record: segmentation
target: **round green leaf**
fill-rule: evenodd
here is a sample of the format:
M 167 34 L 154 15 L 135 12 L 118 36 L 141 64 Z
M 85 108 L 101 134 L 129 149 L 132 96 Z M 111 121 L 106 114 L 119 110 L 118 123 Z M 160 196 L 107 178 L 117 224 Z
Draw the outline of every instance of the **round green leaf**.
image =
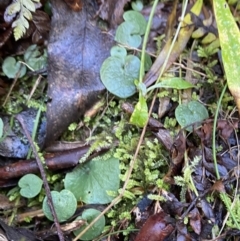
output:
M 140 60 L 135 56 L 129 54 L 126 58 L 122 59 L 115 57 L 110 57 L 105 60 L 102 65 L 100 72 L 101 79 L 108 91 L 121 98 L 126 98 L 132 95 L 136 92 L 136 87 L 134 83 L 135 79 L 138 79 L 139 75 L 140 64 Z
M 85 233 L 81 236 L 80 240 L 92 240 L 98 236 L 99 235 L 100 235 L 103 230 L 105 226 L 105 217 L 103 216 L 96 222 L 95 222 L 93 226 Z M 98 216 L 99 216 L 101 212 L 99 210 L 93 209 L 87 209 L 81 214 L 83 215 L 79 217 L 75 220 L 83 219 L 87 221 L 88 222 L 79 229 L 73 232 L 75 236 L 76 236 L 84 230 L 87 226 L 90 223 Z
M 0 139 L 3 135 L 3 132 L 4 124 L 1 118 L 0 119 Z
M 20 63 L 21 62 L 16 62 L 16 59 L 12 57 L 9 57 L 5 58 L 2 65 L 2 69 L 5 75 L 9 78 L 15 78 L 17 75 L 20 70 L 19 77 L 19 78 L 23 77 L 26 73 L 26 66 Z
M 123 59 L 127 56 L 127 52 L 125 48 L 118 46 L 113 46 L 111 49 L 110 54 L 111 52 L 111 56 L 116 57 L 118 57 Z
M 99 203 L 100 204 L 104 204 L 108 203 L 112 201 L 114 197 L 108 195 L 108 192 L 116 192 L 119 188 L 119 173 L 120 175 L 119 166 L 119 160 L 112 157 L 104 159 L 98 157 L 85 164 L 81 165 L 73 170 L 71 173 L 67 173 L 65 178 L 64 183 L 65 188 L 71 191 L 75 196 L 77 200 L 82 201 L 89 204 Z
M 70 218 L 75 212 L 77 207 L 77 202 L 75 197 L 71 191 L 67 190 L 62 190 L 60 193 L 56 191 L 51 191 L 51 193 L 55 210 L 57 215 L 58 219 L 59 222 L 63 222 Z M 49 220 L 53 221 L 53 217 L 50 209 L 47 202 L 47 197 L 44 198 L 44 199 L 42 208 L 45 215 Z
M 45 49 L 43 53 L 42 54 L 39 50 L 39 47 L 36 45 L 30 45 L 26 51 L 25 51 L 24 55 L 24 59 L 27 64 L 34 70 L 36 71 L 41 69 L 45 67 L 46 67 L 47 61 L 47 53 Z
M 140 30 L 139 25 L 134 24 L 130 22 L 123 22 L 117 29 L 115 37 L 115 40 L 120 43 L 124 45 L 126 45 L 130 47 L 137 48 L 140 46 L 142 39 L 139 33 L 140 33 Z
M 20 188 L 20 192 L 21 196 L 28 198 L 32 198 L 36 196 L 40 193 L 42 187 L 43 181 L 37 176 L 33 174 L 28 174 L 24 176 L 19 180 L 18 185 Z
M 175 115 L 178 122 L 181 126 L 182 127 L 189 126 L 187 125 L 196 124 L 198 127 L 199 125 L 198 121 L 199 122 L 200 122 L 209 117 L 208 112 L 204 105 L 203 105 L 197 101 L 192 101 L 186 104 L 182 104 L 177 107 L 175 111 Z M 186 128 L 188 131 L 192 131 L 192 126 L 190 126 Z
M 132 11 L 128 11 L 124 13 L 123 17 L 126 22 L 130 22 L 132 24 L 136 26 L 138 26 L 139 30 L 138 34 L 142 35 L 145 34 L 146 29 L 147 25 L 147 23 L 145 19 L 141 13 L 136 11 L 130 10 Z

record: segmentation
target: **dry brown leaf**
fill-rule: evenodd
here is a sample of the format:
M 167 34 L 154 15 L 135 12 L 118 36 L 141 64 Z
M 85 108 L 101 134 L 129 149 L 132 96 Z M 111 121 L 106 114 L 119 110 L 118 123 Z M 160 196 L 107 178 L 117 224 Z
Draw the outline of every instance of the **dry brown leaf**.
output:
M 32 35 L 32 39 L 33 43 L 37 44 L 41 42 L 42 42 L 48 38 L 48 34 L 50 29 L 50 20 L 49 16 L 45 12 L 38 10 L 34 13 L 33 12 L 33 17 L 32 21 L 35 27 L 35 29 Z
M 49 100 L 47 108 L 47 128 L 46 145 L 57 139 L 67 128 L 73 122 L 78 121 L 81 116 L 90 108 L 94 105 L 105 88 L 100 79 L 100 68 L 103 62 L 109 55 L 110 50 L 113 44 L 113 41 L 110 36 L 99 29 L 96 21 L 92 17 L 96 14 L 95 10 L 93 0 L 84 0 L 83 9 L 78 12 L 73 11 L 61 0 L 52 0 L 52 11 L 53 13 L 51 25 L 51 30 L 48 47 L 48 94 Z
M 129 0 L 103 0 L 99 10 L 97 14 L 104 20 L 105 20 L 110 24 L 111 28 L 113 28 L 115 27 L 123 21 L 123 18 L 122 18 L 124 10 L 124 7 L 127 2 L 129 2 Z

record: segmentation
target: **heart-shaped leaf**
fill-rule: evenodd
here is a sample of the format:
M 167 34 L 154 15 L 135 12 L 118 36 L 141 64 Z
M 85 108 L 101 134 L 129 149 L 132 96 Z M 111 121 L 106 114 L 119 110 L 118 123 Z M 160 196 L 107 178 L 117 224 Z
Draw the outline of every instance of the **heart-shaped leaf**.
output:
M 117 192 L 119 185 L 119 160 L 113 157 L 105 159 L 105 158 L 98 157 L 78 167 L 72 172 L 67 174 L 65 178 L 64 183 L 65 188 L 71 191 L 75 196 L 78 201 L 82 201 L 89 204 L 97 203 L 100 204 L 104 204 L 108 203 L 112 201 L 113 197 L 108 195 L 107 191 Z
M 106 59 L 103 63 L 100 72 L 101 79 L 103 83 L 108 90 L 108 91 L 117 96 L 121 98 L 126 98 L 132 95 L 136 92 L 136 87 L 134 83 L 135 79 L 138 79 L 140 66 L 140 61 L 138 57 L 131 55 L 129 55 L 124 58 L 113 57 L 113 56 Z
M 20 191 L 21 196 L 28 198 L 32 198 L 36 196 L 40 193 L 42 186 L 43 182 L 39 177 L 34 174 L 28 174 L 24 176 L 19 180 L 18 185 L 21 188 Z
M 119 57 L 119 58 L 123 59 L 127 56 L 127 52 L 126 49 L 120 46 L 113 46 L 111 49 L 110 54 L 111 52 L 111 56 L 115 57 Z
M 2 65 L 2 69 L 5 75 L 9 78 L 14 78 L 18 76 L 19 78 L 23 77 L 26 73 L 26 66 L 19 62 L 17 62 L 15 58 L 11 57 L 6 57 L 8 58 L 5 58 Z
M 83 240 L 92 240 L 98 236 L 103 230 L 105 226 L 105 217 L 103 216 L 96 222 L 95 222 L 93 226 L 82 235 L 80 239 Z M 82 216 L 80 216 L 75 220 L 77 220 L 81 219 L 86 220 L 87 223 L 85 224 L 79 229 L 75 231 L 74 230 L 74 235 L 76 236 L 86 228 L 88 224 L 92 222 L 101 212 L 99 210 L 93 209 L 88 209 L 83 211 Z
M 143 15 L 140 13 L 136 11 L 130 10 L 132 11 L 128 11 L 124 13 L 123 17 L 126 22 L 129 22 L 135 25 L 136 26 L 138 26 L 139 30 L 138 34 L 143 35 L 145 33 L 147 25 L 147 23 Z
M 75 212 L 77 207 L 77 202 L 75 197 L 71 191 L 67 190 L 62 190 L 61 192 L 53 191 L 51 191 L 51 192 L 53 203 L 58 219 L 59 222 L 63 222 L 70 218 Z M 53 221 L 53 217 L 50 209 L 47 202 L 47 197 L 45 197 L 43 203 L 42 208 L 45 215 L 49 220 Z
M 175 115 L 178 122 L 181 126 L 182 127 L 184 127 L 192 124 L 196 124 L 195 128 L 196 127 L 200 125 L 199 124 L 198 122 L 200 122 L 209 117 L 208 112 L 204 105 L 203 105 L 197 101 L 192 101 L 186 104 L 182 104 L 177 107 L 175 111 Z M 188 131 L 192 131 L 192 126 L 190 126 L 186 128 Z
M 124 45 L 126 45 L 130 47 L 137 48 L 140 46 L 142 39 L 140 35 L 140 30 L 139 25 L 134 24 L 130 22 L 123 22 L 117 29 L 115 37 L 115 40 L 120 43 Z

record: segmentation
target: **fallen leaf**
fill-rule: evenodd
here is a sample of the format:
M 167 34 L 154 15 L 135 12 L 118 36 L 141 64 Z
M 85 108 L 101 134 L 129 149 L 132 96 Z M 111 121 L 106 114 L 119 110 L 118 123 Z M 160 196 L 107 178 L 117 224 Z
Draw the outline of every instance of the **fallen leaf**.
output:
M 26 228 L 17 228 L 9 226 L 5 223 L 3 222 L 5 221 L 0 220 L 1 238 L 3 240 L 19 240 L 32 241 L 36 241 L 40 240 L 35 236 L 33 232 Z
M 218 120 L 217 125 L 217 129 L 220 130 L 221 133 L 220 134 L 226 141 L 230 136 L 234 130 L 238 128 L 238 121 L 235 121 L 235 123 L 230 123 L 229 121 L 225 120 Z
M 164 212 L 162 211 L 160 212 L 150 216 L 147 220 L 146 222 L 140 230 L 136 238 L 135 237 L 135 241 L 162 241 L 171 234 L 174 229 L 174 225 L 171 222 L 170 216 Z
M 175 139 L 172 146 L 171 151 L 172 157 L 172 161 L 174 165 L 180 164 L 182 162 L 186 148 L 186 139 L 184 135 L 183 131 L 180 131 L 178 135 Z
M 52 0 L 52 9 L 53 15 L 51 25 L 51 30 L 48 48 L 48 92 L 49 102 L 47 106 L 47 126 L 46 145 L 57 139 L 68 126 L 71 123 L 78 120 L 84 113 L 89 108 L 98 100 L 98 96 L 103 92 L 104 87 L 100 80 L 99 72 L 102 62 L 108 57 L 113 41 L 107 33 L 103 33 L 96 25 L 96 20 L 92 17 L 96 14 L 92 1 L 88 0 L 83 1 L 83 9 L 78 12 L 72 11 L 62 0 Z
M 36 44 L 38 43 L 42 43 L 45 40 L 47 40 L 50 28 L 50 19 L 47 13 L 44 12 L 39 10 L 35 10 L 37 11 L 31 15 L 33 15 L 32 23 L 34 24 L 35 28 L 32 34 L 32 42 Z
M 201 232 L 201 217 L 199 212 L 197 208 L 195 208 L 189 212 L 188 216 L 190 219 L 190 225 L 194 231 L 195 233 L 199 235 Z

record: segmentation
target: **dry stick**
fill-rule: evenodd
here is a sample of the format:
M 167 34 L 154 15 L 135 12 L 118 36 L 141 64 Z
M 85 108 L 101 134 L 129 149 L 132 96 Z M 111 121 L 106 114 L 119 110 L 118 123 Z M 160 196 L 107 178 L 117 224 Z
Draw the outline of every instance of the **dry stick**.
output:
M 11 94 L 14 87 L 20 75 L 21 69 L 22 68 L 20 68 L 16 76 L 15 77 L 13 82 L 11 86 L 5 99 L 3 105 L 2 103 L 3 108 L 6 104 L 10 96 L 10 94 Z
M 143 129 L 137 146 L 134 156 L 131 162 L 130 163 L 130 167 L 128 171 L 126 179 L 121 192 L 111 203 L 107 208 L 102 211 L 100 215 L 95 218 L 84 230 L 77 235 L 73 241 L 76 241 L 87 231 L 106 213 L 116 204 L 120 201 L 123 196 L 126 189 L 127 185 L 132 173 L 134 165 L 136 161 L 140 148 L 144 138 L 147 126 L 147 124 L 146 124 Z M 149 110 L 148 119 L 150 118 L 152 111 L 157 95 L 157 89 L 154 96 Z M 148 124 L 148 121 L 147 122 Z
M 47 197 L 47 201 L 51 211 L 57 231 L 58 235 L 60 241 L 64 241 L 64 237 L 58 221 L 58 220 L 53 204 L 53 202 L 49 186 L 47 180 L 43 165 L 38 154 L 37 150 L 29 133 L 25 125 L 24 121 L 20 115 L 17 115 L 15 118 L 18 120 L 21 125 L 30 144 L 36 159 L 37 164 L 43 180 L 44 186 L 46 193 Z

